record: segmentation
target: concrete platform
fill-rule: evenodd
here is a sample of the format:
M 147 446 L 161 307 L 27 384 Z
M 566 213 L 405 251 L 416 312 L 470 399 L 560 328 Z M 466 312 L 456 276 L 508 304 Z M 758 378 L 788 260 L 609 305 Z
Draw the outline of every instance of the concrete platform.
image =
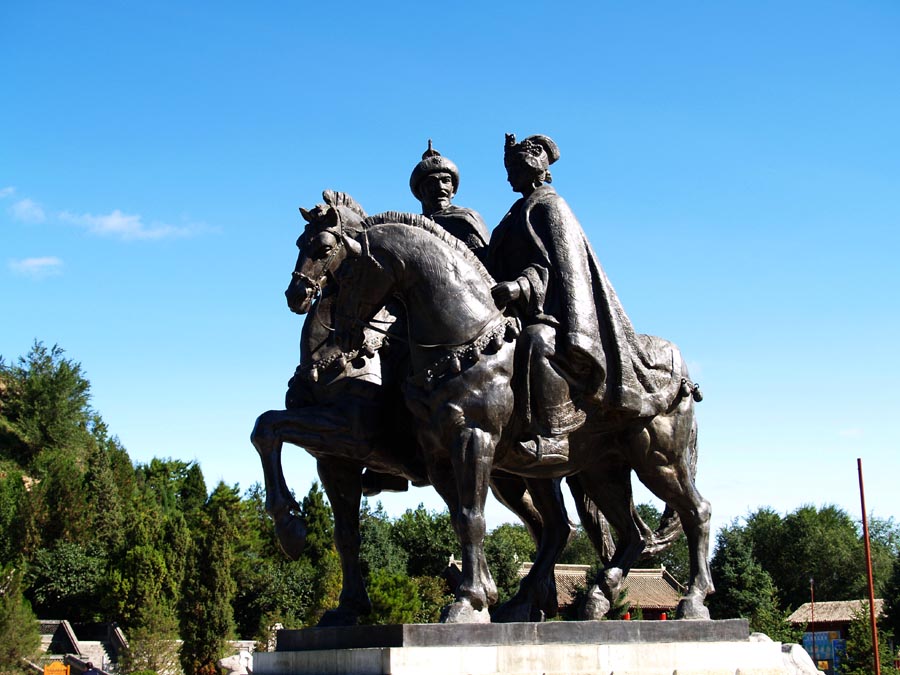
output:
M 669 675 L 798 675 L 816 672 L 809 657 L 797 645 L 784 647 L 763 636 L 750 636 L 746 620 L 720 621 L 637 621 L 563 622 L 475 625 L 409 625 L 308 629 L 300 631 L 279 631 L 275 652 L 259 652 L 254 655 L 254 675 Z

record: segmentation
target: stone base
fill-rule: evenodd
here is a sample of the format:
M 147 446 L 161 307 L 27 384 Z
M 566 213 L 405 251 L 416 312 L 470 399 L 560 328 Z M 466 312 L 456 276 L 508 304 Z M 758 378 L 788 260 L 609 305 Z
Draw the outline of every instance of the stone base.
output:
M 254 675 L 661 675 L 798 675 L 817 672 L 806 653 L 756 635 L 750 637 L 746 620 L 721 621 L 639 621 L 567 622 L 473 625 L 416 625 L 315 629 L 279 632 L 276 652 L 257 652 L 254 656 Z

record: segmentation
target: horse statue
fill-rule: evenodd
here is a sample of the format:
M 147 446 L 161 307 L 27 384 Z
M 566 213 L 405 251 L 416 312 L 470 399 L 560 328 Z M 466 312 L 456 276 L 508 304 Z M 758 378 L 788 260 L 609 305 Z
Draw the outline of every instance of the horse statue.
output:
M 279 543 L 289 557 L 297 559 L 304 548 L 306 532 L 296 504 L 285 481 L 281 461 L 282 446 L 286 442 L 303 447 L 317 459 L 317 469 L 335 516 L 335 544 L 342 563 L 343 585 L 338 607 L 326 613 L 318 625 L 350 625 L 371 609 L 359 561 L 359 510 L 365 469 L 381 479 L 393 477 L 392 489 L 404 489 L 407 480 L 421 486 L 429 483 L 423 457 L 416 447 L 410 416 L 399 388 L 408 369 L 408 354 L 401 333 L 406 331 L 390 303 L 373 320 L 380 324 L 368 332 L 359 348 L 343 353 L 331 341 L 335 293 L 328 279 L 344 257 L 342 234 L 359 232 L 367 213 L 348 194 L 325 191 L 325 204 L 301 212 L 308 224 L 298 241 L 298 259 L 286 296 L 289 307 L 298 314 L 309 313 L 301 338 L 301 362 L 289 384 L 285 410 L 271 410 L 259 416 L 250 439 L 260 455 L 266 487 L 266 510 L 273 519 Z M 490 483 L 496 497 L 519 516 L 539 546 L 548 547 L 544 524 L 523 479 L 510 475 L 498 475 Z M 556 590 L 551 576 L 536 601 L 519 599 L 514 617 L 556 614 Z M 587 524 L 600 549 L 611 547 L 608 530 L 595 509 Z M 554 559 L 568 541 L 574 527 L 567 521 L 553 524 Z M 425 220 L 421 215 L 389 214 L 369 218 L 369 223 L 387 220 Z
M 462 580 L 443 619 L 450 622 L 485 622 L 496 593 L 484 555 L 484 504 L 492 475 L 503 473 L 523 477 L 544 522 L 544 533 L 559 525 L 560 477 L 573 479 L 609 521 L 618 534 L 616 551 L 592 587 L 586 609 L 588 618 L 599 618 L 607 610 L 629 568 L 638 558 L 648 539 L 631 505 L 631 471 L 677 514 L 688 540 L 690 555 L 690 585 L 676 612 L 679 618 L 709 618 L 703 599 L 714 590 L 707 562 L 710 506 L 694 485 L 697 429 L 692 398 L 694 390 L 679 352 L 671 345 L 676 372 L 685 376 L 665 411 L 657 416 L 615 422 L 590 409 L 585 425 L 570 435 L 570 454 L 564 463 L 543 466 L 518 453 L 513 446 L 522 422 L 516 418 L 513 381 L 518 320 L 499 311 L 490 293 L 494 282 L 476 256 L 439 229 L 420 222 L 414 228 L 406 224 L 378 223 L 365 228 L 355 237 L 342 234 L 345 257 L 336 274 L 335 340 L 343 352 L 361 350 L 376 314 L 395 296 L 404 305 L 410 368 L 402 393 L 415 420 L 415 430 L 427 478 L 447 504 L 462 550 Z M 535 565 L 552 576 L 553 545 L 539 550 Z

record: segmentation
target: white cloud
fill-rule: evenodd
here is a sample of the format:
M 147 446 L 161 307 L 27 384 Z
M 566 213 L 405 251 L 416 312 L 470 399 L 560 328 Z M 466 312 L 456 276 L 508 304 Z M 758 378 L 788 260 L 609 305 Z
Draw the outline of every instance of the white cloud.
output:
M 8 187 L 0 188 L 0 199 L 4 199 L 11 196 L 15 193 L 15 188 L 11 186 L 6 186 Z
M 28 198 L 24 198 L 12 204 L 10 208 L 12 214 L 15 219 L 21 221 L 28 223 L 43 223 L 46 218 L 45 214 L 42 208 L 39 204 Z
M 61 274 L 63 263 L 61 259 L 51 256 L 47 256 L 8 261 L 10 270 L 19 275 L 26 276 L 37 279 Z
M 59 215 L 60 220 L 86 228 L 91 234 L 113 237 L 125 240 L 155 240 L 167 238 L 192 236 L 208 229 L 204 225 L 194 224 L 176 226 L 163 223 L 145 224 L 140 215 L 126 214 L 117 209 L 106 215 L 76 214 L 62 211 Z
M 852 439 L 864 437 L 864 430 L 859 428 L 848 428 L 839 431 L 838 435 L 843 438 L 848 438 Z

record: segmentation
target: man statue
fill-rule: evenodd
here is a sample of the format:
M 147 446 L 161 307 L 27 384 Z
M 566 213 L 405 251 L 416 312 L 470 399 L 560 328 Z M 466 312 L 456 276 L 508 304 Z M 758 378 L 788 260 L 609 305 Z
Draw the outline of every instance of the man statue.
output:
M 600 406 L 609 421 L 661 412 L 671 399 L 672 370 L 663 349 L 656 349 L 652 338 L 636 335 L 573 212 L 550 185 L 549 166 L 560 157 L 558 146 L 548 136 L 534 135 L 517 144 L 514 134 L 506 135 L 505 164 L 511 188 L 521 195 L 491 235 L 486 267 L 499 283 L 491 290 L 499 307 L 514 305 L 523 319 L 523 359 L 516 364 L 528 372 L 520 388 L 528 435 L 518 446 L 543 465 L 564 462 L 568 457 L 568 434 L 583 425 L 587 406 Z
M 433 149 L 430 138 L 427 149 L 411 174 L 409 183 L 412 194 L 422 203 L 422 214 L 436 222 L 452 235 L 461 240 L 472 250 L 477 253 L 487 247 L 488 233 L 486 225 L 480 215 L 474 210 L 453 205 L 451 201 L 459 188 L 459 171 L 454 163 Z

